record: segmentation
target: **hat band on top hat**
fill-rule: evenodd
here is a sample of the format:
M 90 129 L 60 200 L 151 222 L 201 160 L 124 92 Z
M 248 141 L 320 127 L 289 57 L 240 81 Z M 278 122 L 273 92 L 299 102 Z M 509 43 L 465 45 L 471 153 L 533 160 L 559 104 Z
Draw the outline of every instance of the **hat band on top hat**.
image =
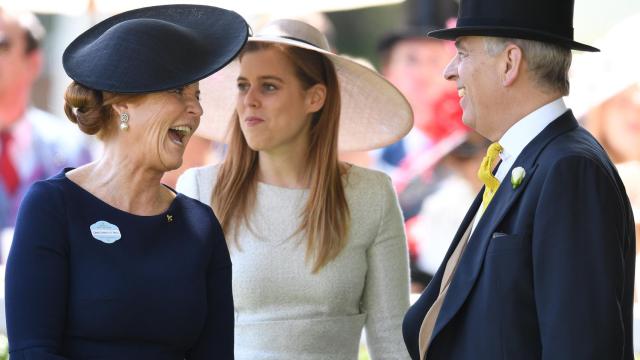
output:
M 501 27 L 508 28 L 531 29 L 529 30 L 537 33 L 544 32 L 572 39 L 574 35 L 574 27 L 558 26 L 558 24 L 538 23 L 522 20 L 515 21 L 511 19 L 480 17 L 467 17 L 457 19 L 457 27 L 488 27 L 499 28 Z

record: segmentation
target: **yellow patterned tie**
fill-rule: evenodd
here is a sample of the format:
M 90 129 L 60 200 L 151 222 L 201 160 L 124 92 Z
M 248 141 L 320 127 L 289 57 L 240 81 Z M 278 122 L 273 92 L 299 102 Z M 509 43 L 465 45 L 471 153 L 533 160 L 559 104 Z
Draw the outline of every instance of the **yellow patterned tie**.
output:
M 493 164 L 503 149 L 499 143 L 495 142 L 490 145 L 478 171 L 478 178 L 485 184 L 485 189 L 483 194 L 482 209 L 484 211 L 492 199 L 500 184 L 499 180 L 492 175 Z

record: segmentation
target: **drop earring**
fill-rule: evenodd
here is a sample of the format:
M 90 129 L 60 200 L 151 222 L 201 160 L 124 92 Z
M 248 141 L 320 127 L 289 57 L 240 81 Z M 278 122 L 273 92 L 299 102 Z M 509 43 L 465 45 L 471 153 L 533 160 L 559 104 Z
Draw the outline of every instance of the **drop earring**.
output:
M 124 131 L 127 131 L 129 128 L 128 122 L 129 120 L 129 115 L 126 113 L 122 113 L 120 116 L 120 129 Z

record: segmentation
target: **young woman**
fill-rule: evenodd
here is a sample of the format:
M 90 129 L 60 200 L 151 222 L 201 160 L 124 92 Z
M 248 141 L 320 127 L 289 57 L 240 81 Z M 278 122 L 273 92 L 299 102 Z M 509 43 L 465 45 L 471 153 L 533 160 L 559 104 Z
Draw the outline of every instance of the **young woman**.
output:
M 66 71 L 73 80 L 65 95 L 65 113 L 84 132 L 97 135 L 104 145 L 104 154 L 99 160 L 76 169 L 66 169 L 50 179 L 36 183 L 30 190 L 21 207 L 6 272 L 6 315 L 11 359 L 136 359 L 140 360 L 233 359 L 233 302 L 231 288 L 231 263 L 221 228 L 209 207 L 175 192 L 159 182 L 163 174 L 180 166 L 184 149 L 200 121 L 199 80 L 218 70 L 230 61 L 246 42 L 248 31 L 246 22 L 234 12 L 207 6 L 176 5 L 138 9 L 114 16 L 96 25 L 80 36 L 66 49 L 63 60 Z M 215 44 L 209 40 L 213 35 L 219 40 Z
M 224 112 L 233 96 L 204 99 L 207 126 L 203 134 L 228 143 L 228 154 L 221 165 L 188 170 L 178 181 L 178 190 L 212 206 L 226 233 L 233 264 L 233 291 L 236 302 L 236 359 L 356 359 L 363 326 L 366 330 L 368 347 L 373 359 L 407 359 L 401 335 L 402 317 L 409 304 L 407 246 L 397 199 L 389 178 L 383 174 L 338 161 L 338 150 L 365 150 L 393 143 L 409 131 L 412 123 L 410 106 L 396 89 L 373 71 L 330 52 L 325 38 L 318 30 L 300 21 L 281 20 L 271 24 L 249 41 L 235 64 L 203 82 L 203 88 L 228 86 L 230 80 L 236 87 L 235 109 L 229 125 L 219 122 L 230 117 Z

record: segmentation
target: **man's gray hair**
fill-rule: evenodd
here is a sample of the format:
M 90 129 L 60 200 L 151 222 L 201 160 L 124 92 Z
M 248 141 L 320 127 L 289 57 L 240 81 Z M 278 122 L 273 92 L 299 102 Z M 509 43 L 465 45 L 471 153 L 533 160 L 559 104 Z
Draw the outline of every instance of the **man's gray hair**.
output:
M 485 37 L 485 49 L 490 56 L 495 56 L 502 52 L 506 47 L 510 43 L 514 44 L 522 50 L 525 61 L 537 84 L 542 88 L 551 90 L 558 91 L 565 96 L 569 94 L 569 70 L 572 59 L 571 49 L 544 42 L 523 39 L 492 37 Z

